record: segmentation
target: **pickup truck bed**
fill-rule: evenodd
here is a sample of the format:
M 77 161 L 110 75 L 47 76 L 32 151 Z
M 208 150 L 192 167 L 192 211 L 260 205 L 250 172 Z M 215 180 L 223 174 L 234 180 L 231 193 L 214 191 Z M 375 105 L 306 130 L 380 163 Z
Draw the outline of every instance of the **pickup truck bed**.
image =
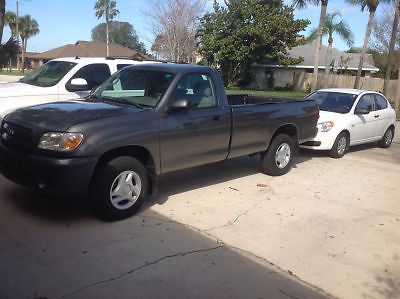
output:
M 135 213 L 148 193 L 155 194 L 158 175 L 165 173 L 245 155 L 260 154 L 262 171 L 271 175 L 283 175 L 290 170 L 297 145 L 314 137 L 318 114 L 318 109 L 314 101 L 305 100 L 297 101 L 245 95 L 226 95 L 220 77 L 214 69 L 199 66 L 167 64 L 148 64 L 125 68 L 102 84 L 91 97 L 84 101 L 59 102 L 22 109 L 7 115 L 2 122 L 0 130 L 0 171 L 8 178 L 18 183 L 48 192 L 64 193 L 77 193 L 88 192 L 95 211 L 103 218 L 120 219 Z

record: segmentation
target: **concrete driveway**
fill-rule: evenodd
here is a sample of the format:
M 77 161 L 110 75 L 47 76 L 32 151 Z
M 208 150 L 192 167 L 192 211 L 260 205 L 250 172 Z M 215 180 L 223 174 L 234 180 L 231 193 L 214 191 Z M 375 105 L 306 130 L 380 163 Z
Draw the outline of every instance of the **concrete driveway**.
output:
M 193 298 L 323 298 L 327 297 L 352 298 L 400 298 L 400 216 L 399 193 L 400 171 L 400 144 L 394 144 L 389 150 L 370 146 L 357 147 L 340 160 L 331 159 L 323 154 L 302 151 L 293 170 L 285 176 L 273 178 L 259 173 L 257 158 L 243 158 L 175 173 L 162 177 L 159 197 L 150 199 L 139 215 L 123 221 L 111 223 L 102 222 L 92 217 L 86 206 L 84 198 L 57 198 L 38 196 L 0 178 L 0 266 L 0 298 Z

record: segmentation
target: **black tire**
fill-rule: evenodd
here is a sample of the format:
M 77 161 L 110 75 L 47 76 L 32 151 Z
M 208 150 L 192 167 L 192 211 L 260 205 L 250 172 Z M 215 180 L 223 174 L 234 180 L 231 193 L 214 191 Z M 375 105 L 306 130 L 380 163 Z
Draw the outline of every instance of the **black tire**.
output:
M 392 127 L 391 127 L 389 128 L 388 128 L 382 138 L 379 142 L 379 146 L 383 148 L 389 148 L 391 146 L 394 135 L 394 131 Z
M 142 204 L 146 196 L 148 187 L 148 177 L 146 169 L 141 162 L 134 158 L 127 156 L 123 156 L 111 160 L 102 167 L 96 171 L 89 192 L 89 199 L 96 215 L 102 219 L 107 220 L 117 220 L 126 218 L 131 216 L 137 212 Z M 117 188 L 121 194 L 115 195 Z M 133 197 L 129 199 L 119 200 L 125 197 Z M 136 192 L 140 195 L 135 197 Z M 112 201 L 113 196 L 116 200 Z M 112 193 L 114 188 L 114 196 Z
M 283 134 L 278 134 L 272 141 L 269 147 L 265 153 L 261 157 L 261 167 L 263 172 L 269 175 L 274 176 L 280 176 L 285 174 L 291 169 L 294 155 L 296 154 L 296 147 L 294 142 L 292 138 L 287 135 Z M 278 157 L 278 150 L 285 146 L 286 144 L 289 148 L 289 155 L 285 154 L 285 157 L 288 158 L 287 164 L 285 163 L 280 164 Z
M 331 155 L 329 156 L 336 159 L 341 158 L 342 158 L 347 151 L 349 147 L 349 137 L 347 133 L 345 132 L 341 132 L 336 138 L 333 146 L 329 153 Z M 345 144 L 342 143 L 345 142 Z

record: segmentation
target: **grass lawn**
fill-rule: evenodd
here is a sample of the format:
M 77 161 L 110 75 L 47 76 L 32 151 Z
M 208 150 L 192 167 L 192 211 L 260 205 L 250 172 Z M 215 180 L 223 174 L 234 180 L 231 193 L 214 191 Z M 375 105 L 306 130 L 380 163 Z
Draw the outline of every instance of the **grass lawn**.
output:
M 4 75 L 17 76 L 24 76 L 30 72 L 30 70 L 28 70 L 23 73 L 20 71 L 12 70 L 10 73 L 8 70 L 2 69 L 4 70 L 0 70 L 0 75 Z
M 227 94 L 247 94 L 258 95 L 276 97 L 290 98 L 299 99 L 303 98 L 307 94 L 301 91 L 281 91 L 273 90 L 269 91 L 265 90 L 242 90 L 230 89 L 226 90 Z

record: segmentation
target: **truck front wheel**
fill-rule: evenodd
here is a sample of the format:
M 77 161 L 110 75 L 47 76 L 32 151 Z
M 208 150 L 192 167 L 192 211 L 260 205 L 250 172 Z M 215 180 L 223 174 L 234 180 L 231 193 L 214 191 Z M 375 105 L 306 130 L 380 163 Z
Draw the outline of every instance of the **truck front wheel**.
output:
M 261 160 L 261 167 L 263 172 L 269 175 L 274 176 L 278 176 L 286 174 L 290 170 L 292 166 L 293 157 L 295 153 L 295 145 L 293 140 L 288 135 L 282 134 L 278 134 L 272 141 L 267 151 L 262 155 Z
M 140 161 L 132 157 L 126 156 L 113 159 L 108 162 L 96 172 L 89 191 L 89 195 L 92 206 L 96 214 L 101 218 L 107 220 L 117 220 L 129 217 L 138 211 L 144 200 L 148 186 L 148 178 L 146 169 Z

